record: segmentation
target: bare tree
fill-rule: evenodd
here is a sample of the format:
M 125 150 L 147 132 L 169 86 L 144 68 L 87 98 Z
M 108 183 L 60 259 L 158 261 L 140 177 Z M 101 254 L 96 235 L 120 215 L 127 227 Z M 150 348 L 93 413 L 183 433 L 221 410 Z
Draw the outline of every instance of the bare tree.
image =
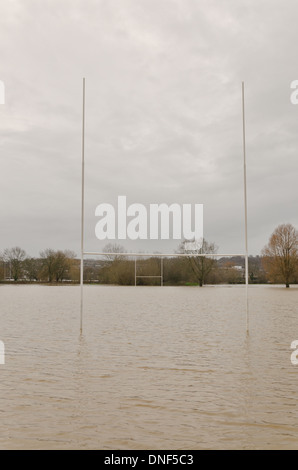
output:
M 48 282 L 52 282 L 54 277 L 55 264 L 56 254 L 54 250 L 50 249 L 46 249 L 40 252 L 40 256 L 42 260 L 42 265 L 46 278 L 47 276 Z
M 208 243 L 204 238 L 200 243 L 190 242 L 188 240 L 184 240 L 180 245 L 178 251 L 181 253 L 186 253 L 190 255 L 186 258 L 190 264 L 192 270 L 198 282 L 201 287 L 206 283 L 208 276 L 211 272 L 216 266 L 216 261 L 214 257 L 202 256 L 192 256 L 198 254 L 216 254 L 218 247 L 213 243 Z
M 111 262 L 123 260 L 125 256 L 121 256 L 121 253 L 126 253 L 126 251 L 124 247 L 115 243 L 109 243 L 103 248 L 103 252 L 108 254 L 105 257 L 107 262 L 110 264 Z
M 275 282 L 283 282 L 288 289 L 291 282 L 292 282 L 296 272 L 298 263 L 298 232 L 292 224 L 283 224 L 278 226 L 272 234 L 267 245 L 262 249 L 263 263 L 264 267 L 268 274 L 269 279 Z
M 68 275 L 72 265 L 72 262 L 75 257 L 75 253 L 72 252 L 68 250 L 63 251 L 59 250 L 55 253 L 54 272 L 54 274 L 56 282 L 62 282 L 67 276 Z
M 10 265 L 11 273 L 11 275 L 14 280 L 14 281 L 18 281 L 22 275 L 23 271 L 23 261 L 25 260 L 26 256 L 26 252 L 22 249 L 19 247 L 15 247 L 10 249 L 5 249 L 3 257 L 6 263 L 7 261 Z
M 59 250 L 55 251 L 51 249 L 46 249 L 39 254 L 42 260 L 42 264 L 44 273 L 50 283 L 54 281 L 58 282 L 62 282 L 66 277 L 69 273 L 74 261 L 75 256 L 76 256 L 74 252 L 67 250 L 63 251 Z
M 40 279 L 41 269 L 41 260 L 36 258 L 28 258 L 24 260 L 23 266 L 25 277 L 31 281 L 37 281 Z
M 1 280 L 5 280 L 5 262 L 3 254 L 0 251 L 0 278 Z

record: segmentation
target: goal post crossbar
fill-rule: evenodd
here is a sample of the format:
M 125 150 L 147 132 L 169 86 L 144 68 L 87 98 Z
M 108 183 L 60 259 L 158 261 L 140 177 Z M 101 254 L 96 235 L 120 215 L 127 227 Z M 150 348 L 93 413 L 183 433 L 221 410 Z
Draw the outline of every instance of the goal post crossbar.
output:
M 126 252 L 122 253 L 110 252 L 112 253 L 102 252 L 83 252 L 84 256 L 112 256 L 135 257 L 190 257 L 208 257 L 206 256 L 213 257 L 245 257 L 245 254 L 228 254 L 206 253 L 128 253 Z

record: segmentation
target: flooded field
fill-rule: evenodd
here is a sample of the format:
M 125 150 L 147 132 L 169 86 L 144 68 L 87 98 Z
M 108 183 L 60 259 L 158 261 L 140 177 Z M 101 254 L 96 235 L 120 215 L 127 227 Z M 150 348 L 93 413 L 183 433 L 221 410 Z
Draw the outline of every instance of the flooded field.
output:
M 79 287 L 0 286 L 0 338 L 5 344 L 5 365 L 0 365 L 0 449 L 279 449 L 298 448 L 298 367 L 291 364 L 291 342 L 298 339 L 298 288 L 250 286 L 250 335 L 246 337 L 245 292 L 243 287 L 111 287 L 88 286 L 84 287 L 85 305 L 83 336 L 79 335 Z

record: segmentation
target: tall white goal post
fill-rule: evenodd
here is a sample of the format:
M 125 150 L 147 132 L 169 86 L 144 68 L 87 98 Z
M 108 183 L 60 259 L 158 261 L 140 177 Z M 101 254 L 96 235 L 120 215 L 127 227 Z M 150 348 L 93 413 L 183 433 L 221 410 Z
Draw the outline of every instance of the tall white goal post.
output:
M 245 258 L 245 282 L 246 304 L 246 332 L 249 333 L 249 314 L 248 291 L 249 276 L 248 269 L 248 234 L 247 211 L 247 186 L 246 163 L 246 141 L 245 118 L 245 91 L 244 82 L 242 82 L 242 128 L 243 150 L 244 201 L 245 245 L 245 253 L 235 254 L 200 253 L 125 253 L 111 253 L 87 251 L 84 250 L 84 227 L 85 197 L 85 95 L 86 81 L 83 77 L 82 134 L 82 138 L 81 185 L 81 242 L 80 277 L 80 331 L 82 334 L 83 328 L 83 312 L 84 308 L 83 295 L 84 294 L 83 287 L 84 281 L 83 277 L 84 271 L 84 256 L 119 256 L 135 258 L 135 286 L 137 277 L 153 277 L 161 279 L 161 285 L 163 285 L 163 258 L 174 257 L 230 257 L 241 256 Z M 136 276 L 136 261 L 138 257 L 161 257 L 161 276 Z

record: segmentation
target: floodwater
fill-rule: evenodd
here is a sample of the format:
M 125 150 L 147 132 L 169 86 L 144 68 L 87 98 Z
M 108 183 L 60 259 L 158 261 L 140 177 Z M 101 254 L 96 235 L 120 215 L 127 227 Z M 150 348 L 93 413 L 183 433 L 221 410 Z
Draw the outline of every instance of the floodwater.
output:
M 250 287 L 250 335 L 246 336 L 245 303 L 245 289 L 241 287 L 126 287 L 84 286 L 85 307 L 83 336 L 79 335 L 79 287 L 0 286 L 0 338 L 5 344 L 5 365 L 0 365 L 0 449 L 298 449 L 298 367 L 291 364 L 291 342 L 298 339 L 298 288 L 268 287 Z

